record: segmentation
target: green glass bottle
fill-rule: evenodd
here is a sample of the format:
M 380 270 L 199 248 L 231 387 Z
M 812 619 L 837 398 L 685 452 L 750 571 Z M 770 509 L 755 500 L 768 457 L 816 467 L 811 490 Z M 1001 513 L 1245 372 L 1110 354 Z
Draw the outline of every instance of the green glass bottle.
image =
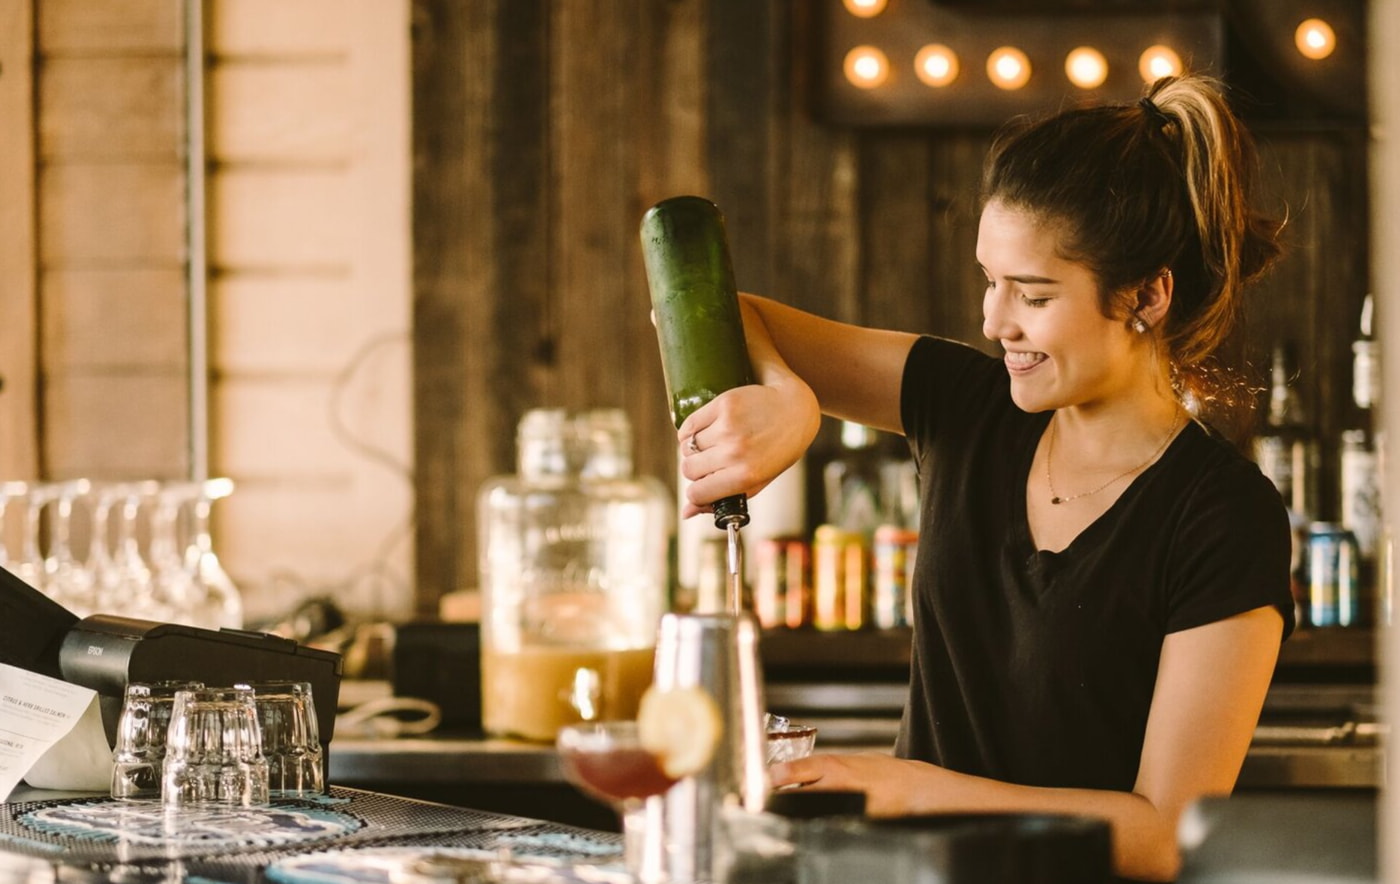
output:
M 737 292 L 722 214 L 712 202 L 697 196 L 680 196 L 661 201 L 646 212 L 641 224 L 641 241 L 672 417 L 677 428 L 693 412 L 727 389 L 753 383 Z M 749 520 L 745 496 L 737 495 L 714 503 L 716 527 L 744 526 Z

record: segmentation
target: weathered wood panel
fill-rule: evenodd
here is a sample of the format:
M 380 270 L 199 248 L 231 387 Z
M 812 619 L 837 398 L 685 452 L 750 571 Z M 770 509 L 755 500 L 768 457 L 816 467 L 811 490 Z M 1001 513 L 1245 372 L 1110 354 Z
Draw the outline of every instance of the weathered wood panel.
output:
M 978 183 L 990 133 L 985 131 L 844 129 L 826 125 L 812 114 L 813 4 L 709 0 L 592 0 L 582 5 L 415 0 L 414 66 L 416 381 L 419 607 L 430 612 L 440 592 L 475 581 L 474 495 L 489 474 L 514 470 L 514 422 L 528 406 L 622 404 L 634 419 L 638 469 L 674 482 L 674 436 L 664 415 L 653 329 L 643 320 L 645 292 L 634 231 L 641 211 L 654 200 L 687 190 L 711 197 L 725 210 L 739 286 L 839 319 L 941 334 L 994 350 L 981 336 L 982 278 L 975 261 Z M 1306 337 L 1321 433 L 1335 436 L 1350 375 L 1346 353 L 1365 286 L 1364 144 L 1348 133 L 1281 132 L 1263 135 L 1274 170 L 1268 186 L 1294 206 L 1307 206 L 1293 226 L 1301 245 L 1256 296 L 1251 316 L 1265 342 L 1286 328 Z
M 210 33 L 216 35 L 218 51 L 222 57 L 269 56 L 289 57 L 340 56 L 356 41 L 351 32 L 363 20 L 354 9 L 348 11 L 344 0 L 220 0 L 209 4 L 207 20 Z
M 44 267 L 69 266 L 162 264 L 179 266 L 184 259 L 184 175 L 176 164 L 83 163 L 50 164 L 41 171 L 39 209 L 40 256 Z
M 89 0 L 43 0 L 34 4 L 37 13 L 38 41 L 45 55 L 92 54 L 103 56 L 118 54 L 180 54 L 184 45 L 183 3 L 170 0 L 105 0 L 97 4 Z
M 163 371 L 155 368 L 122 373 L 106 372 L 94 374 L 75 372 L 55 373 L 47 379 L 44 390 L 45 440 L 45 477 L 60 479 L 86 477 L 120 480 L 151 479 L 179 479 L 188 475 L 186 381 L 182 368 Z
M 529 386 L 529 372 L 523 369 L 499 385 L 489 369 L 501 351 L 523 362 L 535 356 L 528 343 L 509 335 L 496 341 L 492 320 L 499 298 L 521 298 L 520 279 L 508 291 L 497 289 L 495 227 L 514 222 L 537 267 L 544 264 L 538 196 L 528 187 L 528 178 L 542 175 L 540 135 L 518 136 L 493 149 L 491 100 L 496 88 L 499 7 L 530 19 L 544 14 L 541 2 L 489 0 L 467 4 L 414 0 L 413 25 L 414 261 L 414 359 L 417 604 L 423 613 L 434 612 L 439 595 L 475 584 L 473 496 L 483 476 L 509 468 L 514 433 L 498 402 Z M 539 114 L 548 89 L 539 82 L 540 40 L 516 40 L 511 47 L 524 55 L 519 78 L 508 81 L 531 116 Z M 502 189 L 520 178 L 523 195 L 495 213 L 492 157 L 508 153 L 520 164 L 502 162 L 502 174 L 522 166 L 526 172 L 501 182 Z
M 43 109 L 39 127 L 40 156 L 46 161 L 92 158 L 166 162 L 173 165 L 180 161 L 183 138 L 183 69 L 169 57 L 123 57 L 105 58 L 69 56 L 50 59 L 44 66 L 39 100 Z
M 36 408 L 36 347 L 38 338 L 34 163 L 33 140 L 27 135 L 34 130 L 32 59 L 32 0 L 0 0 L 0 127 L 6 134 L 0 140 L 0 247 L 0 341 L 0 479 L 26 479 L 38 476 L 39 454 Z
M 343 273 L 351 260 L 352 227 L 359 220 L 350 209 L 354 198 L 346 186 L 345 170 L 341 167 L 253 166 L 226 166 L 208 182 L 210 214 L 217 222 L 210 245 L 212 268 L 272 269 L 292 267 L 324 273 Z
M 186 279 L 181 268 L 102 268 L 62 269 L 46 271 L 42 280 L 47 318 L 41 339 L 49 372 L 75 371 L 93 373 L 104 370 L 127 371 L 136 367 L 174 369 L 177 373 L 187 358 Z
M 356 129 L 350 72 L 342 57 L 283 64 L 221 62 L 208 71 L 209 112 L 208 125 L 210 142 L 218 146 L 221 163 L 267 163 L 322 162 L 342 160 L 355 146 Z M 238 5 L 222 3 L 219 8 Z

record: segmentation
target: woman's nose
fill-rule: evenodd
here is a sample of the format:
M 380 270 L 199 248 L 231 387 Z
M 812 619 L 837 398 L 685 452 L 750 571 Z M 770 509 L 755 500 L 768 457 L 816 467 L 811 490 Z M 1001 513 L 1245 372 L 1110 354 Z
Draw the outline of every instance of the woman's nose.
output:
M 1014 331 L 1004 306 L 1004 299 L 998 294 L 993 286 L 988 286 L 984 296 L 982 334 L 988 339 L 994 341 L 1007 339 L 1014 336 Z

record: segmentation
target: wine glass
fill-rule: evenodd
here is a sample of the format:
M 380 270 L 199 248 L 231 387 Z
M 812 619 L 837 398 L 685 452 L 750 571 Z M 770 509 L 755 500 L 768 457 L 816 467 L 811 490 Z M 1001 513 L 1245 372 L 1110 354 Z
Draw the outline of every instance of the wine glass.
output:
M 220 562 L 213 548 L 210 520 L 212 503 L 231 494 L 234 488 L 232 480 L 225 478 L 215 478 L 194 484 L 192 492 L 186 496 L 185 504 L 189 511 L 189 535 L 184 555 L 186 567 L 195 583 L 198 602 L 203 611 L 203 619 L 209 628 L 229 628 L 240 629 L 244 626 L 241 595 Z
M 562 771 L 566 780 L 592 797 L 610 805 L 619 813 L 622 825 L 625 863 L 628 872 L 637 878 L 641 878 L 644 855 L 645 799 L 663 794 L 678 780 L 664 770 L 660 756 L 642 746 L 636 720 L 580 723 L 561 727 L 556 742 Z

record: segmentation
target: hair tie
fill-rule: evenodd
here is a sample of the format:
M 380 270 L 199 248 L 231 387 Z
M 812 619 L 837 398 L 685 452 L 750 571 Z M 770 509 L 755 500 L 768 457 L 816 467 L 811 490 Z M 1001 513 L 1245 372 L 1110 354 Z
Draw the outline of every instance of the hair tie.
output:
M 1155 122 L 1159 126 L 1165 126 L 1173 121 L 1172 119 L 1160 109 L 1150 97 L 1143 96 L 1137 103 L 1140 109 L 1147 115 L 1150 120 Z

